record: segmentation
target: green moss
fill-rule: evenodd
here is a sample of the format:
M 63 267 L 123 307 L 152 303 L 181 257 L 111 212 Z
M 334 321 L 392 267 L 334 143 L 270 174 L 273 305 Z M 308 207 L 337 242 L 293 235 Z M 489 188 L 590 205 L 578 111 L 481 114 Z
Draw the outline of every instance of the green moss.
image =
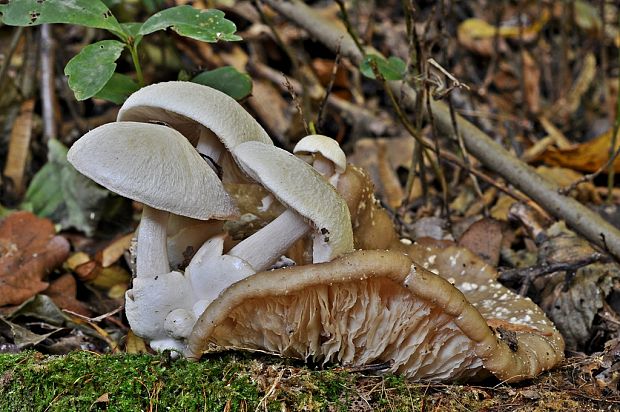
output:
M 100 355 L 84 352 L 77 352 L 64 356 L 43 357 L 34 353 L 18 355 L 0 355 L 0 381 L 0 411 L 37 411 L 41 410 L 60 411 L 102 409 L 113 411 L 147 410 L 157 406 L 162 410 L 169 406 L 174 410 L 184 411 L 207 410 L 223 410 L 225 406 L 232 411 L 243 409 L 244 405 L 257 404 L 259 397 L 259 392 L 239 363 L 223 358 L 201 363 L 193 363 L 182 360 L 169 364 L 162 358 L 148 355 Z
M 571 370 L 556 371 L 526 385 L 480 386 L 446 385 L 410 382 L 402 377 L 390 375 L 380 377 L 348 372 L 340 368 L 316 371 L 298 362 L 247 354 L 212 355 L 196 363 L 183 360 L 171 361 L 162 356 L 121 354 L 103 355 L 85 352 L 76 352 L 63 356 L 44 356 L 34 351 L 14 355 L 0 354 L 0 411 L 85 411 L 96 410 L 119 411 L 274 411 L 291 410 L 324 411 L 399 411 L 442 410 L 456 411 L 505 410 L 506 401 L 515 407 L 533 411 L 560 410 L 557 406 L 579 406 L 580 410 L 597 410 L 601 405 L 580 397 L 573 383 L 567 380 Z

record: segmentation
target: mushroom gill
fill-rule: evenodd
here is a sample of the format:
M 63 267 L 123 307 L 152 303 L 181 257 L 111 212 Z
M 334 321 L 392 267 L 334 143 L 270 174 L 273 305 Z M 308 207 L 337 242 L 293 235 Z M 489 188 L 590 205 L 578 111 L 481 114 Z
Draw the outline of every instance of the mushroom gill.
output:
M 502 326 L 516 336 L 518 346 L 497 337 L 480 313 L 463 294 L 444 279 L 413 263 L 411 259 L 398 251 L 356 251 L 327 263 L 294 267 L 258 273 L 232 285 L 207 307 L 195 325 L 189 340 L 187 357 L 197 358 L 210 348 L 237 348 L 270 352 L 290 357 L 321 362 L 337 362 L 351 367 L 386 362 L 386 370 L 418 380 L 449 381 L 486 375 L 485 369 L 503 380 L 519 380 L 531 377 L 555 364 L 562 356 L 563 345 L 557 332 L 527 327 L 515 331 L 506 326 Z

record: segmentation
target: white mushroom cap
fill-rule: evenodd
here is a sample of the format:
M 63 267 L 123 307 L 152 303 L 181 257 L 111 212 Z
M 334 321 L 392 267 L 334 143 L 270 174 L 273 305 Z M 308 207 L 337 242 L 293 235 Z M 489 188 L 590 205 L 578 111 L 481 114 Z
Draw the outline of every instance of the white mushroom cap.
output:
M 233 98 L 218 90 L 191 82 L 173 81 L 154 84 L 143 88 L 131 95 L 122 106 L 117 117 L 117 121 L 138 121 L 142 122 L 157 121 L 166 122 L 183 133 L 192 121 L 212 131 L 229 150 L 238 144 L 252 140 L 272 144 L 271 140 L 266 132 L 254 118 Z
M 313 253 L 315 262 L 328 261 L 336 257 L 353 250 L 353 238 L 349 211 L 345 201 L 336 191 L 333 186 L 329 185 L 320 174 L 302 160 L 287 152 L 274 146 L 256 142 L 246 142 L 233 149 L 232 153 L 243 171 L 253 179 L 260 183 L 268 190 L 283 204 L 310 221 L 315 230 L 314 239 L 314 249 Z
M 183 135 L 171 128 L 154 124 L 130 122 L 118 122 L 101 126 L 87 133 L 72 146 L 68 154 L 68 160 L 79 172 L 112 191 L 129 198 L 143 203 L 153 208 L 193 218 L 205 220 L 213 218 L 226 219 L 238 215 L 236 207 L 215 173 L 200 156 Z
M 346 157 L 343 151 L 340 147 L 337 141 L 327 136 L 321 135 L 308 135 L 300 140 L 293 149 L 293 153 L 298 154 L 314 154 L 319 153 L 325 158 L 333 162 L 336 172 L 340 174 L 344 173 L 347 164 Z

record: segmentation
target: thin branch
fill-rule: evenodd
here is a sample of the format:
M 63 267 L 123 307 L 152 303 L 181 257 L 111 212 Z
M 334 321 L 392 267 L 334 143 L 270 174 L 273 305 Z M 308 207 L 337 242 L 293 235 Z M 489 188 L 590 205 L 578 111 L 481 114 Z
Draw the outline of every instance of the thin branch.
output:
M 54 41 L 52 37 L 51 28 L 50 24 L 43 24 L 40 31 L 41 43 L 41 59 L 40 63 L 41 67 L 41 87 L 40 92 L 42 103 L 43 127 L 43 137 L 46 142 L 49 140 L 57 137 L 57 128 L 55 118 L 56 96 L 54 84 L 55 75 L 54 66 Z
M 582 267 L 595 263 L 606 263 L 610 261 L 609 256 L 599 253 L 595 253 L 591 255 L 575 261 L 565 262 L 556 262 L 548 264 L 540 264 L 524 268 L 518 268 L 501 271 L 499 275 L 499 280 L 506 283 L 515 283 L 521 281 L 522 285 L 520 291 L 521 296 L 526 295 L 532 282 L 537 278 L 551 273 L 563 271 L 569 271 L 573 272 Z
M 341 59 L 340 47 L 338 47 L 336 53 L 336 57 L 333 64 L 332 71 L 329 82 L 325 90 L 324 98 L 322 100 L 319 106 L 316 123 L 316 127 L 320 130 L 322 124 L 324 111 L 328 100 L 334 85 Z

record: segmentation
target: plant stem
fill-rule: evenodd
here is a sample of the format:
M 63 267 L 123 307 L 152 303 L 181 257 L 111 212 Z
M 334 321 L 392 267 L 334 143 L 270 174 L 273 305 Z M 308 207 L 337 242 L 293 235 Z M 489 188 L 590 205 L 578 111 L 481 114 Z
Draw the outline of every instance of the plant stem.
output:
M 614 153 L 617 149 L 616 145 L 617 145 L 618 134 L 620 131 L 620 98 L 617 98 L 616 113 L 615 120 L 612 132 L 611 143 L 609 149 L 609 156 L 610 160 L 614 158 Z M 609 165 L 607 186 L 608 190 L 607 200 L 607 204 L 611 204 L 613 197 L 612 192 L 613 192 L 615 172 L 615 162 L 613 159 Z M 618 83 L 620 86 L 620 75 L 618 75 Z M 619 20 L 620 22 L 620 15 Z
M 136 74 L 140 87 L 143 87 L 145 85 L 141 67 L 139 60 L 138 53 L 136 45 L 132 44 L 128 44 L 129 49 L 131 54 L 133 63 L 136 70 Z

